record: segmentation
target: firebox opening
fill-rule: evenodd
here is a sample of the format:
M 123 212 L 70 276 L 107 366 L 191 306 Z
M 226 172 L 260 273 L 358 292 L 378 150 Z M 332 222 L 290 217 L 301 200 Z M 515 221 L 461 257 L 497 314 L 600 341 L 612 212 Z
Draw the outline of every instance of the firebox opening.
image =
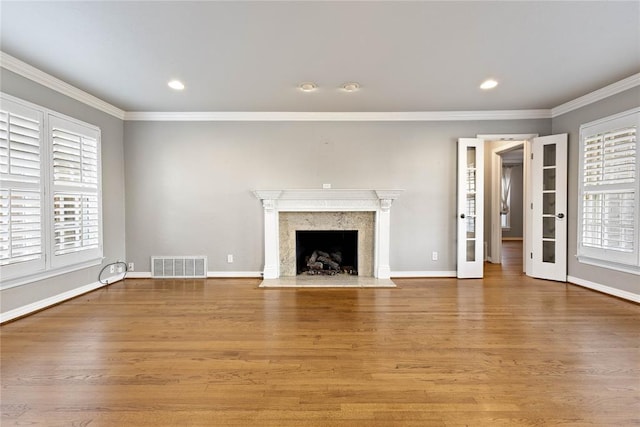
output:
M 323 275 L 347 274 L 354 275 L 358 274 L 357 256 L 358 230 L 343 230 L 335 231 L 296 231 L 296 274 Z

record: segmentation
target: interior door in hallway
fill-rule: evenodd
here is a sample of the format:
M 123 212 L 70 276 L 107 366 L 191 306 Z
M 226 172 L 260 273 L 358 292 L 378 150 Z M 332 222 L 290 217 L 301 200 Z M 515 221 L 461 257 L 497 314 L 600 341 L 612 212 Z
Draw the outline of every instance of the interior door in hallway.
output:
M 476 138 L 460 138 L 458 142 L 457 204 L 457 278 L 483 278 L 484 258 L 484 219 L 484 140 Z
M 527 274 L 533 277 L 565 282 L 567 278 L 567 134 L 561 134 L 542 137 L 533 138 L 531 148 L 532 155 L 531 162 L 531 202 L 529 207 L 531 215 L 532 237 L 527 262 Z

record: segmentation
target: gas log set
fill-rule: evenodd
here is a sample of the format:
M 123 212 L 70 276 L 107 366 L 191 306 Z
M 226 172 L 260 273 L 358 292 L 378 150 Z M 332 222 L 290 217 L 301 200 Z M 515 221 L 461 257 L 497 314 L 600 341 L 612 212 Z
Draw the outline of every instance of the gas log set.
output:
M 343 259 L 342 252 L 338 251 L 329 253 L 319 250 L 314 250 L 310 256 L 305 257 L 306 265 L 306 269 L 301 273 L 309 275 L 330 275 L 343 274 L 356 275 L 358 274 L 354 266 L 342 265 Z

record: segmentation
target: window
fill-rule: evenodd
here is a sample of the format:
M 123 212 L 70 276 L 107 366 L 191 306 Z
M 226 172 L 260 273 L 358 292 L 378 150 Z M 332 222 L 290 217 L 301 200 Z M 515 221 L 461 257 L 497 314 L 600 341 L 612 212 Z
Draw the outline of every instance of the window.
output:
M 42 147 L 43 113 L 39 111 L 17 103 L 4 100 L 0 112 L 0 264 L 3 280 L 7 277 L 44 270 L 44 241 L 42 233 L 43 211 Z
M 580 193 L 578 243 L 578 257 L 580 261 L 631 272 L 640 273 L 639 196 L 638 163 L 640 159 L 636 140 L 640 121 L 640 108 L 580 126 Z
M 100 256 L 99 188 L 98 145 L 99 136 L 98 131 L 62 118 L 51 116 L 48 122 L 52 164 L 53 225 L 52 230 L 53 237 L 52 260 L 55 267 Z
M 14 286 L 99 263 L 102 259 L 100 176 L 100 129 L 7 95 L 0 94 L 0 265 L 3 288 Z
M 511 178 L 512 170 L 513 166 L 504 166 L 504 164 L 502 168 L 501 191 L 501 228 L 505 230 L 510 230 L 510 225 L 511 191 Z

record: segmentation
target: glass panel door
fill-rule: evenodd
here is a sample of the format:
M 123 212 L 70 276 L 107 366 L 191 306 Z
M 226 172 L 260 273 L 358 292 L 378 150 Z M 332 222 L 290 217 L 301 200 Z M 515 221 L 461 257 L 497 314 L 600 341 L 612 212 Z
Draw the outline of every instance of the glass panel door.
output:
M 484 256 L 483 249 L 483 178 L 484 173 L 483 162 L 483 139 L 461 138 L 458 143 L 458 277 L 463 278 L 482 277 Z
M 532 229 L 532 244 L 529 256 L 531 261 L 531 270 L 526 272 L 534 277 L 560 281 L 566 281 L 566 245 L 567 223 L 566 217 L 567 195 L 567 141 L 566 134 L 535 138 L 532 142 Z

